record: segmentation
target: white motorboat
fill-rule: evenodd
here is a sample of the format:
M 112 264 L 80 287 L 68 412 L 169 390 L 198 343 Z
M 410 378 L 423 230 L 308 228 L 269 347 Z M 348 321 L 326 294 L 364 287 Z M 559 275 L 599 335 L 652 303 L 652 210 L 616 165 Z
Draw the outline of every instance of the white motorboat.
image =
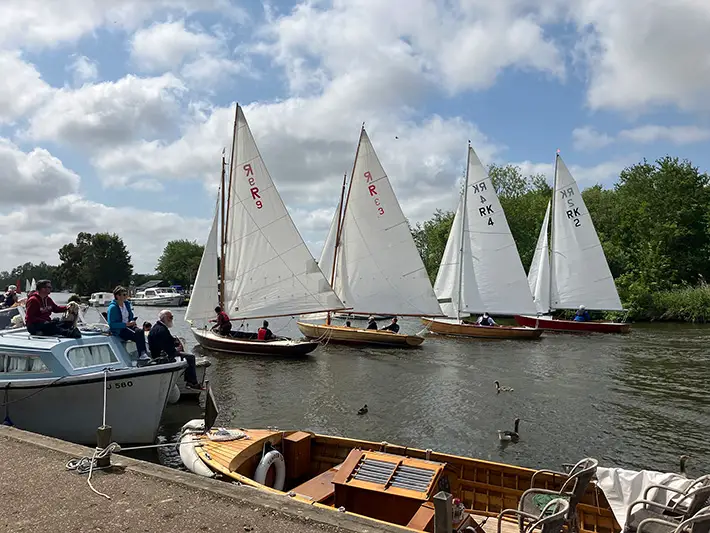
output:
M 138 306 L 173 307 L 177 307 L 181 305 L 184 299 L 183 295 L 179 293 L 172 287 L 156 287 L 139 291 L 134 297 L 130 298 L 131 303 Z
M 0 414 L 6 423 L 27 430 L 82 444 L 96 445 L 96 429 L 104 422 L 104 395 L 106 399 L 105 422 L 112 427 L 112 439 L 120 444 L 146 444 L 155 442 L 162 414 L 169 396 L 186 365 L 184 361 L 135 367 L 124 343 L 116 337 L 89 333 L 78 339 L 37 336 L 31 335 L 24 329 L 0 331 Z
M 88 301 L 89 305 L 93 307 L 107 308 L 108 306 L 114 298 L 114 295 L 110 292 L 95 292 L 97 293 L 92 293 Z

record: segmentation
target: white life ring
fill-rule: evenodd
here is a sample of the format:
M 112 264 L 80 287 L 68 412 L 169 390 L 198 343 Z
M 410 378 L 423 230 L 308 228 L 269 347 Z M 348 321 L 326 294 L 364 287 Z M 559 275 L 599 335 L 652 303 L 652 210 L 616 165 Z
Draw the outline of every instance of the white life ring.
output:
M 282 491 L 285 483 L 285 461 L 283 455 L 275 449 L 265 454 L 259 463 L 255 472 L 254 481 L 263 485 L 265 485 L 267 473 L 273 464 L 276 470 L 276 475 L 274 484 L 271 488 Z

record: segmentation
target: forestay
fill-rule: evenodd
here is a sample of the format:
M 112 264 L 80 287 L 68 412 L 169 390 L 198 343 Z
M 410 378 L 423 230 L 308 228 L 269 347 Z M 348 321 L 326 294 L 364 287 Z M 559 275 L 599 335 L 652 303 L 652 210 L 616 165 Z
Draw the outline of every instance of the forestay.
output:
M 225 269 L 225 303 L 227 312 L 235 318 L 249 318 L 298 314 L 341 309 L 343 306 L 313 258 L 288 213 L 259 152 L 242 110 L 238 106 L 234 148 L 231 160 L 228 222 L 226 230 Z
M 574 309 L 581 305 L 594 310 L 622 310 L 622 306 L 606 259 L 590 215 L 581 196 L 578 186 L 560 156 L 558 154 L 556 164 L 552 236 L 552 297 L 551 308 L 556 309 Z
M 336 262 L 335 290 L 345 305 L 355 312 L 402 315 L 429 315 L 440 316 L 441 312 L 426 271 L 410 232 L 409 227 L 386 174 L 363 127 L 360 138 L 341 229 L 341 243 L 339 247 Z
M 189 322 L 198 321 L 206 321 L 215 316 L 214 309 L 218 302 L 218 239 L 219 217 L 219 202 L 216 208 L 211 229 L 206 243 L 184 319 Z
M 462 194 L 454 219 L 434 285 L 434 290 L 439 302 L 442 312 L 448 317 L 465 317 L 482 308 L 483 304 L 479 295 L 474 272 L 468 231 L 464 231 L 465 219 L 464 199 Z
M 473 149 L 469 146 L 467 210 L 466 218 L 468 229 L 475 276 L 483 307 L 474 310 L 478 312 L 488 312 L 492 314 L 507 315 L 535 313 L 535 307 L 526 276 L 516 245 L 503 210 L 490 178 Z
M 549 229 L 550 203 L 549 201 L 546 211 L 528 276 L 529 287 L 532 293 L 534 302 L 538 313 L 543 314 L 550 312 L 550 283 L 549 240 L 548 235 Z

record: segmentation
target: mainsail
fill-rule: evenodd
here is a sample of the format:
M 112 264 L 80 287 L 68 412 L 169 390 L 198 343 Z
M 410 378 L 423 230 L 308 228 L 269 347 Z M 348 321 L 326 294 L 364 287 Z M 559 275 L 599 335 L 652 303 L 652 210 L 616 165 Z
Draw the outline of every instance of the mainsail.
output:
M 206 321 L 215 316 L 214 309 L 218 302 L 218 251 L 219 207 L 218 202 L 215 212 L 214 218 L 204 250 L 185 315 L 185 320 L 190 322 L 195 321 Z
M 558 153 L 556 161 L 554 196 L 554 204 L 552 214 L 551 305 L 552 309 L 576 309 L 580 304 L 591 310 L 623 310 L 616 287 L 597 234 L 576 182 Z
M 435 290 L 443 312 L 450 317 L 465 316 L 464 312 L 485 312 L 508 315 L 534 312 L 535 308 L 517 248 L 502 208 L 489 176 L 473 149 L 470 145 L 468 151 L 466 181 L 462 198 L 453 223 L 435 285 Z
M 550 309 L 550 296 L 551 292 L 550 283 L 549 241 L 548 237 L 550 210 L 550 203 L 548 203 L 540 233 L 538 239 L 533 259 L 529 270 L 528 279 L 529 285 L 538 314 L 543 314 L 548 313 Z
M 343 304 L 355 312 L 364 313 L 423 316 L 428 315 L 440 316 L 441 312 L 425 268 L 414 243 L 409 227 L 389 181 L 364 128 L 361 133 L 341 226 L 341 239 L 337 251 L 334 287 Z
M 226 311 L 235 318 L 250 318 L 294 315 L 344 308 L 316 263 L 288 213 L 259 152 L 242 110 L 238 105 L 230 174 L 229 207 L 226 225 L 224 299 Z

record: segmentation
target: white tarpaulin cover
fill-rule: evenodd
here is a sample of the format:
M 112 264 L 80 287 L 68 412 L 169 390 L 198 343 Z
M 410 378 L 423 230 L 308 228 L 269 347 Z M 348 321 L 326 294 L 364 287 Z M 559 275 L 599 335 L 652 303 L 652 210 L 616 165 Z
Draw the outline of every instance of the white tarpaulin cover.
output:
M 645 490 L 651 485 L 663 485 L 683 491 L 695 480 L 686 478 L 677 473 L 665 473 L 645 470 L 641 471 L 635 471 L 618 468 L 610 468 L 598 467 L 596 473 L 598 486 L 603 492 L 609 503 L 617 521 L 623 532 L 628 508 L 635 501 L 643 498 Z M 678 496 L 675 492 L 657 489 L 650 491 L 647 499 L 667 506 L 670 501 Z

